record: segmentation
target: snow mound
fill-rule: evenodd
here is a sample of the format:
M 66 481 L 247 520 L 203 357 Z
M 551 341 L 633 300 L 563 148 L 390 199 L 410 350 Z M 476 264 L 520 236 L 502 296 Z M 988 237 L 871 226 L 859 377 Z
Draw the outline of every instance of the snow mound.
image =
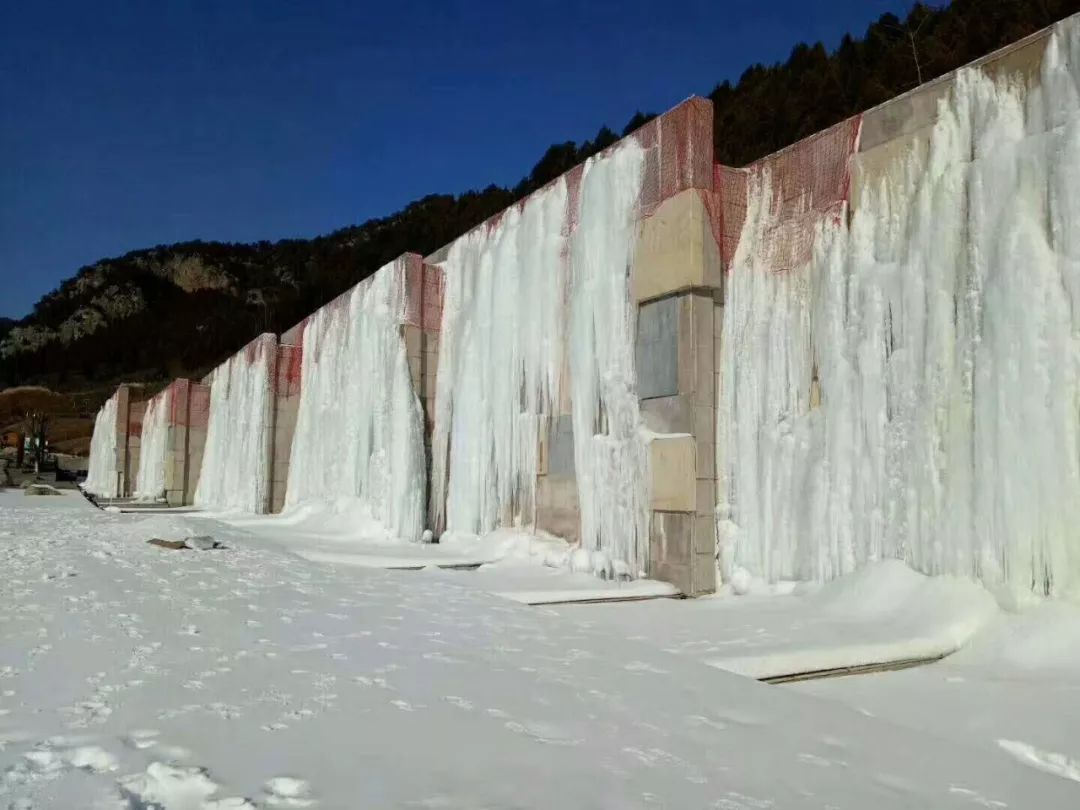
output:
M 915 572 L 898 560 L 878 563 L 824 585 L 796 589 L 797 613 L 805 624 L 796 640 L 747 654 L 718 657 L 706 662 L 713 666 L 759 679 L 861 666 L 890 664 L 903 661 L 939 658 L 956 652 L 1000 614 L 993 595 L 972 580 L 948 576 L 931 577 Z

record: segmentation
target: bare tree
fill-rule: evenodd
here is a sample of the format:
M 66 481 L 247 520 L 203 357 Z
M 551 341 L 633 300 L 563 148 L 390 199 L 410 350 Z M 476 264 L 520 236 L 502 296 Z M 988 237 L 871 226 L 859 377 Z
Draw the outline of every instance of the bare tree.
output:
M 924 83 L 917 42 L 917 37 L 923 26 L 931 17 L 922 3 L 915 3 L 910 9 L 902 26 L 895 26 L 889 25 L 888 27 L 905 37 L 909 41 L 916 73 L 917 86 Z M 918 11 L 919 19 L 918 24 L 912 25 Z
M 71 397 L 42 387 L 24 386 L 0 391 L 0 427 L 16 431 L 19 435 L 21 445 L 24 437 L 30 440 L 36 472 L 39 471 L 45 459 L 48 433 L 53 420 L 58 417 L 72 415 L 75 409 Z

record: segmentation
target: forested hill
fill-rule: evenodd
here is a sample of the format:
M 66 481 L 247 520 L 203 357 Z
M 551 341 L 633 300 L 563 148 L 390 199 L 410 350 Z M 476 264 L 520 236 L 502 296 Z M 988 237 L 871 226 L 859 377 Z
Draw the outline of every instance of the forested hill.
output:
M 140 250 L 84 267 L 37 303 L 32 313 L 16 325 L 0 324 L 0 385 L 39 383 L 61 390 L 103 389 L 120 380 L 155 382 L 178 376 L 200 376 L 261 331 L 281 331 L 403 252 L 429 253 L 616 140 L 618 134 L 604 126 L 591 140 L 552 145 L 520 184 L 510 189 L 493 186 L 456 196 L 432 194 L 396 213 L 312 239 L 240 244 L 195 241 Z M 714 103 L 717 160 L 730 165 L 745 164 L 1017 40 L 1080 9 L 1080 0 L 958 0 L 941 9 L 915 4 L 904 16 L 884 15 L 859 38 L 848 35 L 832 53 L 821 44 L 798 44 L 784 64 L 751 66 L 736 83 L 722 82 L 708 95 Z M 628 133 L 652 117 L 638 113 L 620 132 Z

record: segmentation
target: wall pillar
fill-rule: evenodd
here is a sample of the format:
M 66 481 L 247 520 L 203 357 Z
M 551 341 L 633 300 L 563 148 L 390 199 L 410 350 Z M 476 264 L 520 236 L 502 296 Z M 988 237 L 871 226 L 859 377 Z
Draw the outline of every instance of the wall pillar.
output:
M 302 343 L 303 326 L 299 330 L 283 336 L 277 348 L 276 372 L 274 376 L 274 403 L 270 493 L 270 512 L 278 513 L 283 510 L 286 496 L 292 445 L 296 427 L 300 400 L 303 350 Z
M 639 306 L 635 350 L 640 403 L 645 426 L 654 434 L 649 446 L 651 525 L 648 575 L 672 583 L 689 596 L 714 592 L 717 587 L 715 510 L 716 496 L 715 438 L 718 359 L 717 334 L 722 312 L 723 268 L 706 190 L 690 188 L 664 201 L 643 222 L 632 274 L 632 290 Z
M 444 289 L 444 273 L 441 267 L 425 263 L 422 257 L 416 254 L 405 254 L 397 260 L 404 279 L 405 309 L 401 330 L 405 345 L 411 380 L 422 409 L 424 425 L 424 447 L 427 499 L 427 512 L 425 523 L 438 536 L 444 527 L 434 525 L 435 506 L 431 500 L 432 444 L 434 429 L 436 384 L 438 371 L 439 345 Z

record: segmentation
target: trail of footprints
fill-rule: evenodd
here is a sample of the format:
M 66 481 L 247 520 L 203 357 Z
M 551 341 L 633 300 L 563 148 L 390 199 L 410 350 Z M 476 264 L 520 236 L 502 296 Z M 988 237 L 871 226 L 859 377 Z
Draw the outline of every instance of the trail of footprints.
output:
M 156 729 L 136 729 L 122 739 L 123 745 L 135 751 L 146 752 L 156 758 L 143 771 L 121 775 L 120 759 L 104 747 L 76 737 L 55 737 L 36 744 L 0 775 L 0 797 L 10 798 L 4 806 L 10 810 L 37 810 L 33 801 L 21 793 L 30 793 L 37 782 L 57 780 L 75 771 L 111 780 L 116 809 L 135 807 L 188 808 L 202 810 L 253 810 L 261 806 L 272 808 L 313 808 L 317 803 L 308 781 L 292 776 L 276 776 L 265 782 L 258 797 L 220 796 L 221 787 L 212 777 L 209 769 L 184 763 L 192 757 L 188 750 L 162 742 Z

